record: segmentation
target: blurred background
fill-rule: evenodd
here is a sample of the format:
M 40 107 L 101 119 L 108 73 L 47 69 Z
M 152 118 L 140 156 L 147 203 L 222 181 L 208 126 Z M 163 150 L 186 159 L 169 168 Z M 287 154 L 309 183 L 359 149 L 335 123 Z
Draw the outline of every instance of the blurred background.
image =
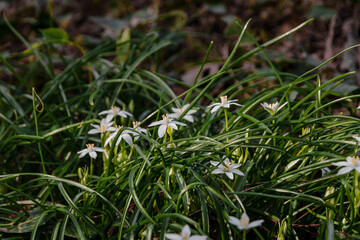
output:
M 285 39 L 267 48 L 266 53 L 280 71 L 300 74 L 328 59 L 346 48 L 360 43 L 360 0 L 335 1 L 331 0 L 304 0 L 300 1 L 268 0 L 199 1 L 189 0 L 165 1 L 155 0 L 151 1 L 139 0 L 118 1 L 112 0 L 48 0 L 2 0 L 0 4 L 0 11 L 4 14 L 15 29 L 34 47 L 44 38 L 44 29 L 60 27 L 74 44 L 67 44 L 61 47 L 61 54 L 68 59 L 76 58 L 82 55 L 82 51 L 92 49 L 106 40 L 118 41 L 122 39 L 132 39 L 151 32 L 155 32 L 164 38 L 170 39 L 173 43 L 161 57 L 161 65 L 149 63 L 148 69 L 165 73 L 188 83 L 192 82 L 211 40 L 215 42 L 202 76 L 216 72 L 229 54 L 241 30 L 235 22 L 245 23 L 248 19 L 252 19 L 248 29 L 260 44 L 288 31 L 311 18 L 315 20 Z M 39 71 L 34 65 L 34 56 L 23 57 L 28 48 L 9 30 L 2 15 L 0 22 L 0 53 L 11 62 L 18 65 L 20 71 L 30 79 L 34 76 L 30 71 Z M 354 77 L 347 79 L 337 91 L 346 94 L 357 90 L 360 85 L 359 69 L 360 61 L 360 49 L 356 48 L 342 55 L 322 68 L 320 72 L 323 82 L 343 72 L 358 71 Z M 271 70 L 261 54 L 242 62 L 243 73 L 259 73 Z M 0 64 L 0 73 L 1 81 L 10 81 L 14 77 Z M 255 47 L 251 39 L 245 38 L 241 45 L 243 53 Z M 64 63 L 54 63 L 55 72 L 62 72 Z

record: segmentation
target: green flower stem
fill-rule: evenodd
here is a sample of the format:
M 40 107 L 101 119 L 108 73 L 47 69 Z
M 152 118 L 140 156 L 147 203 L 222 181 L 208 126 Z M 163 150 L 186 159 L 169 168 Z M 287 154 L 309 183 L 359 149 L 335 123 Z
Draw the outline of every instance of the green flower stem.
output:
M 164 137 L 164 139 L 163 143 L 166 143 L 167 141 L 167 131 L 166 130 Z
M 90 159 L 90 182 L 92 180 L 93 172 L 93 159 L 94 158 L 90 157 L 91 161 Z
M 170 141 L 173 141 L 173 138 L 171 126 L 170 128 L 168 125 L 167 130 L 169 133 Z
M 354 172 L 353 184 L 354 192 L 354 200 L 355 217 L 356 217 L 359 211 L 359 208 L 358 210 L 360 203 L 360 192 L 359 187 L 358 172 L 355 170 L 353 170 Z
M 246 240 L 246 229 L 244 229 L 243 232 L 243 240 Z
M 132 157 L 134 150 L 134 146 L 133 144 L 130 148 L 130 152 L 128 156 L 128 160 L 129 159 Z
M 225 120 L 225 131 L 228 132 L 228 119 L 227 110 L 228 109 L 224 108 Z M 226 147 L 225 151 L 227 152 L 225 153 L 229 153 L 229 147 Z M 229 143 L 229 139 L 227 136 L 226 141 L 227 145 Z

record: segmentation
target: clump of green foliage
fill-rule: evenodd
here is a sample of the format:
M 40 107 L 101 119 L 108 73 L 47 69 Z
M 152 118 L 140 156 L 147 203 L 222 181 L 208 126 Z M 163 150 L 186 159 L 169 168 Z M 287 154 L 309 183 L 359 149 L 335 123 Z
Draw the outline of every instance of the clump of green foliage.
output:
M 166 239 L 168 233 L 180 233 L 188 225 L 194 235 L 206 236 L 210 239 L 271 239 L 302 239 L 307 238 L 330 239 L 359 236 L 359 215 L 360 197 L 358 173 L 357 140 L 352 137 L 359 134 L 359 122 L 353 102 L 359 95 L 341 96 L 332 90 L 353 72 L 337 76 L 323 83 L 315 71 L 340 54 L 301 75 L 279 72 L 263 50 L 267 47 L 279 41 L 305 25 L 308 21 L 294 29 L 261 45 L 247 31 L 248 23 L 241 27 L 242 31 L 230 55 L 217 73 L 201 78 L 197 76 L 192 85 L 158 72 L 148 70 L 149 62 L 161 69 L 161 51 L 171 45 L 171 35 L 162 38 L 155 32 L 131 38 L 129 33 L 122 41 L 106 41 L 74 61 L 64 58 L 58 50 L 58 46 L 73 44 L 61 29 L 49 29 L 43 32 L 44 41 L 39 45 L 30 45 L 9 25 L 10 29 L 29 47 L 23 57 L 36 57 L 36 64 L 40 64 L 39 79 L 44 79 L 37 93 L 24 76 L 19 75 L 11 60 L 1 56 L 2 63 L 17 79 L 13 82 L 1 83 L 0 130 L 1 167 L 0 184 L 0 236 L 4 239 Z M 244 75 L 240 63 L 256 54 L 262 55 L 272 69 L 268 73 Z M 240 228 L 233 219 L 243 217 L 245 212 L 253 219 L 263 219 L 253 229 Z M 245 35 L 255 43 L 254 49 L 241 55 L 237 54 L 240 42 Z M 177 96 L 171 88 L 174 84 L 187 90 Z M 114 110 L 114 116 L 100 122 L 101 118 L 112 113 L 97 114 L 109 109 Z M 346 174 L 338 174 L 337 163 L 349 168 Z M 65 66 L 62 72 L 55 72 L 53 67 L 58 62 Z M 211 42 L 200 68 L 206 64 L 212 44 Z M 337 109 L 346 109 L 348 114 L 340 114 Z M 219 84 L 227 86 L 219 91 Z M 242 226 L 247 226 L 248 222 L 241 221 Z

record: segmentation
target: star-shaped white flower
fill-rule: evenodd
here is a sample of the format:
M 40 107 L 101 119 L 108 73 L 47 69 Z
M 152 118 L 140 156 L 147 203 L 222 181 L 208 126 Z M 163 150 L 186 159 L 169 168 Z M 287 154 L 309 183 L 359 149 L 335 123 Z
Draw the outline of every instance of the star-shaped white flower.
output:
M 132 134 L 132 131 L 127 130 L 123 130 L 118 138 L 116 142 L 116 145 L 120 145 L 119 144 L 122 139 L 124 139 L 126 143 L 130 146 L 134 145 L 133 144 L 133 141 L 131 136 L 129 135 Z M 122 126 L 118 126 L 115 128 L 115 132 L 111 133 L 105 142 L 104 146 L 108 146 L 106 145 L 110 143 L 109 142 L 115 138 L 118 133 L 123 127 Z
M 182 114 L 189 106 L 191 104 L 186 104 L 182 107 L 180 108 L 171 108 L 173 112 L 174 113 L 169 114 L 170 119 L 171 118 L 178 119 Z M 194 121 L 194 117 L 191 115 L 197 112 L 197 110 L 189 110 L 183 118 L 185 120 L 193 123 Z
M 178 130 L 177 125 L 186 126 L 186 124 L 176 121 L 175 121 L 171 118 L 170 118 L 168 114 L 162 116 L 163 118 L 163 120 L 157 121 L 150 124 L 149 127 L 156 126 L 156 125 L 160 125 L 159 129 L 158 130 L 158 134 L 161 139 L 165 134 L 167 130 L 168 126 L 172 129 L 177 130 Z
M 112 128 L 113 122 L 109 122 L 104 118 L 103 120 L 102 118 L 100 125 L 93 124 L 89 124 L 95 129 L 91 129 L 88 133 L 89 134 L 93 134 L 102 133 L 108 131 L 115 131 L 115 129 L 113 126 Z
M 102 115 L 107 114 L 106 119 L 109 123 L 116 115 L 126 118 L 130 116 L 131 118 L 132 116 L 132 114 L 126 111 L 122 110 L 118 107 L 116 106 L 112 106 L 111 109 L 100 112 L 99 115 Z
M 140 137 L 138 133 L 142 133 L 142 134 L 146 135 L 148 131 L 147 130 L 147 129 L 140 127 L 140 122 L 136 121 L 137 122 L 133 122 L 133 129 L 137 132 L 133 132 L 134 139 L 136 140 Z
M 342 168 L 338 171 L 337 175 L 340 175 L 345 174 L 353 170 L 356 170 L 359 174 L 360 172 L 360 163 L 359 158 L 357 155 L 354 159 L 354 157 L 347 156 L 349 157 L 346 157 L 346 161 L 345 161 L 334 163 L 332 165 L 336 166 L 340 166 L 344 167 Z
M 226 159 L 225 157 L 224 164 L 226 165 L 221 164 L 221 162 L 214 161 L 210 161 L 210 162 L 213 166 L 217 166 L 217 170 L 216 168 L 213 172 L 212 170 L 212 174 L 223 174 L 225 173 L 229 178 L 229 179 L 233 180 L 234 176 L 233 174 L 236 174 L 240 176 L 244 176 L 244 172 L 243 174 L 240 170 L 236 169 L 237 168 L 241 166 L 241 164 L 232 164 L 227 157 Z
M 82 150 L 76 153 L 80 154 L 79 158 L 83 158 L 86 154 L 89 154 L 90 157 L 94 159 L 96 159 L 97 155 L 96 151 L 97 152 L 102 152 L 105 150 L 99 147 L 94 147 L 94 144 L 86 144 L 87 148 Z
M 165 236 L 167 239 L 174 240 L 206 240 L 207 238 L 207 236 L 195 235 L 191 236 L 191 230 L 189 226 L 187 225 L 184 225 L 180 234 L 168 233 L 165 234 Z
M 233 224 L 234 225 L 240 230 L 246 230 L 255 227 L 261 226 L 264 220 L 258 220 L 251 222 L 247 214 L 244 212 L 241 217 L 241 219 L 235 218 L 237 217 L 230 216 L 229 219 L 229 223 Z
M 279 107 L 279 103 L 276 101 L 275 103 L 271 103 L 271 104 L 264 102 L 266 103 L 261 103 L 261 106 L 273 116 L 274 115 L 282 108 L 287 104 L 287 102 L 280 106 Z
M 222 107 L 224 108 L 228 108 L 232 105 L 240 106 L 244 106 L 242 105 L 234 102 L 238 101 L 237 99 L 233 100 L 227 100 L 227 96 L 225 95 L 226 96 L 221 96 L 220 99 L 221 99 L 221 103 L 215 103 L 208 106 L 209 108 L 213 107 L 211 111 L 211 113 L 213 113 L 217 111 Z

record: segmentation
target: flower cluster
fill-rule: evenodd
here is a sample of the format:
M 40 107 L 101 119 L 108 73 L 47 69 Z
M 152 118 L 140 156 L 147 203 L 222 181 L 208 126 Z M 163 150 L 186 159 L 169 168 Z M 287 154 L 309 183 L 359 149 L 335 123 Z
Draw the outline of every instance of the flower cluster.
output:
M 115 106 L 108 110 L 100 112 L 99 115 L 107 115 L 101 120 L 100 124 L 90 124 L 94 129 L 89 130 L 88 134 L 101 134 L 102 142 L 104 149 L 99 147 L 95 147 L 95 144 L 86 144 L 87 148 L 78 152 L 80 158 L 84 157 L 87 153 L 94 160 L 97 156 L 97 152 L 105 152 L 107 146 L 113 144 L 117 146 L 124 140 L 129 146 L 133 146 L 135 141 L 138 140 L 141 135 L 149 135 L 147 129 L 141 127 L 140 122 L 134 121 L 131 129 L 116 125 L 116 117 L 119 116 L 125 118 L 132 117 L 132 114 Z M 178 126 L 186 126 L 186 124 L 179 121 L 176 121 L 181 117 L 186 121 L 192 123 L 196 120 L 193 115 L 198 111 L 189 108 L 190 104 L 185 104 L 182 108 L 172 108 L 172 113 L 163 115 L 161 120 L 153 122 L 147 126 L 150 127 L 158 126 L 157 133 L 160 138 L 164 138 L 164 142 L 166 142 L 166 133 L 168 133 L 172 142 L 173 137 L 173 131 L 178 130 Z M 234 180 L 234 175 L 243 176 L 245 174 L 238 169 L 242 164 L 232 163 L 225 155 L 221 161 L 210 161 L 210 164 L 216 168 L 212 172 L 212 174 L 225 174 L 230 180 Z M 207 239 L 207 236 L 195 235 L 191 235 L 191 230 L 188 224 L 182 227 L 181 234 L 171 233 L 166 233 L 165 238 L 172 240 L 203 240 Z M 243 213 L 240 220 L 232 216 L 229 217 L 229 223 L 234 225 L 240 230 L 244 230 L 259 226 L 262 224 L 263 220 L 258 220 L 251 223 L 246 213 Z M 224 108 L 224 110 L 226 121 L 226 132 L 228 129 L 228 122 L 226 109 L 232 105 L 239 106 L 243 106 L 235 102 L 239 100 L 228 100 L 226 96 L 220 96 L 221 102 L 212 104 L 207 107 L 211 108 L 210 112 L 213 113 L 217 112 L 220 108 Z M 283 107 L 274 106 L 274 112 Z M 122 151 L 118 156 L 124 156 Z M 110 160 L 104 158 L 104 162 Z
M 129 112 L 122 110 L 114 105 L 110 110 L 103 111 L 98 114 L 101 115 L 107 114 L 106 117 L 101 120 L 100 125 L 94 124 L 90 124 L 93 128 L 87 134 L 97 134 L 99 133 L 105 136 L 106 132 L 112 132 L 108 137 L 105 142 L 104 147 L 111 141 L 115 138 L 117 134 L 122 128 L 122 126 L 114 126 L 114 121 L 111 121 L 117 116 L 126 118 L 133 116 Z M 96 159 L 97 155 L 96 152 L 104 152 L 104 149 L 99 147 L 94 147 L 94 144 L 86 144 L 87 148 L 82 150 L 77 153 L 80 154 L 79 158 L 83 158 L 88 153 L 91 158 Z M 118 139 L 115 144 L 118 145 L 123 138 L 127 144 L 131 146 L 133 145 L 133 140 L 130 134 L 136 135 L 138 130 L 134 128 L 134 132 L 127 130 L 122 131 Z M 144 133 L 144 129 L 141 129 L 140 133 Z

